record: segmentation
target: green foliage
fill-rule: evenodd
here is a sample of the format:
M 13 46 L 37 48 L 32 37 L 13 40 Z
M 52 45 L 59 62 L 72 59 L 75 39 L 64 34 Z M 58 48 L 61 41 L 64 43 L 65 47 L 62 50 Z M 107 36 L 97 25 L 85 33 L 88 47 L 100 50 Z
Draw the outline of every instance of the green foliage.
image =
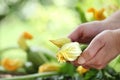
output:
M 120 75 L 119 73 L 118 73 L 112 68 L 108 66 L 107 67 L 101 70 L 92 69 L 87 72 L 87 73 L 83 75 L 84 79 L 85 80 L 119 80 L 120 78 L 119 74 Z
M 8 57 L 13 58 L 17 58 L 23 61 L 25 64 L 17 73 L 31 74 L 31 75 L 22 76 L 15 78 L 11 78 L 11 80 L 39 80 L 51 80 L 49 79 L 53 80 L 59 78 L 59 80 L 65 80 L 69 78 L 69 80 L 78 80 L 83 78 L 83 80 L 119 80 L 120 78 L 120 72 L 119 74 L 120 68 L 119 70 L 120 64 L 120 59 L 118 58 L 115 60 L 110 64 L 113 68 L 108 67 L 103 70 L 98 70 L 92 69 L 82 76 L 77 74 L 77 76 L 75 71 L 76 67 L 71 64 L 67 63 L 65 64 L 61 64 L 62 66 L 60 72 L 62 74 L 55 73 L 51 73 L 48 75 L 50 73 L 37 74 L 32 74 L 37 72 L 37 68 L 42 64 L 49 61 L 51 62 L 53 61 L 57 61 L 55 57 L 56 47 L 52 46 L 50 42 L 48 41 L 51 39 L 55 39 L 55 38 L 67 36 L 78 24 L 83 23 L 90 21 L 92 21 L 91 18 L 93 16 L 86 12 L 88 8 L 95 7 L 96 9 L 105 8 L 105 12 L 106 16 L 108 16 L 120 8 L 120 0 L 69 0 L 1 0 L 0 3 L 0 51 L 1 49 L 0 55 L 1 59 Z M 45 49 L 35 47 L 36 50 L 32 50 L 31 48 L 27 51 L 25 52 L 20 49 L 12 49 L 13 46 L 18 46 L 17 41 L 18 38 L 20 34 L 25 31 L 27 31 L 32 33 L 34 37 L 34 40 L 30 41 L 27 42 L 29 46 L 34 46 L 32 45 L 45 47 Z M 12 74 L 12 72 L 7 72 L 3 69 L 0 69 L 0 73 L 8 73 Z M 86 45 L 82 45 L 80 46 L 82 50 L 82 51 L 88 46 Z M 43 75 L 46 77 L 42 78 L 36 79 L 36 77 L 43 77 Z M 54 77 L 49 77 L 56 74 L 58 76 Z M 27 64 L 27 58 L 29 62 L 30 60 L 30 64 Z M 8 48 L 11 50 L 2 50 Z
M 80 47 L 83 52 L 87 47 L 89 45 L 84 44 L 80 44 Z
M 85 13 L 82 9 L 79 3 L 78 5 L 77 3 L 76 10 L 78 12 L 79 18 L 81 22 L 82 23 L 88 22 L 87 21 L 85 14 Z
M 64 65 L 63 63 L 60 69 L 59 72 L 60 73 L 64 75 L 66 75 L 73 76 L 75 74 L 75 70 L 76 70 L 75 66 L 73 66 L 73 65 L 69 63 L 65 63 Z
M 95 73 L 96 75 L 98 71 L 94 69 L 91 70 L 90 70 L 84 75 L 84 79 L 87 80 L 94 80 L 92 79 L 96 76 Z

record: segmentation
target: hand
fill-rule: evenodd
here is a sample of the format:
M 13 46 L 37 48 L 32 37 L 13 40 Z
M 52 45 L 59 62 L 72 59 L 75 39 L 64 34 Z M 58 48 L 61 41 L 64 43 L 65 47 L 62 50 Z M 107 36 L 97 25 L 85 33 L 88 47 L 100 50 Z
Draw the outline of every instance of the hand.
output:
M 100 21 L 92 21 L 94 22 L 90 22 L 82 24 L 78 27 L 68 36 L 73 42 L 76 41 L 82 43 L 88 43 L 99 33 L 104 30 L 104 28 L 102 24 L 104 22 Z
M 99 34 L 93 39 L 89 45 L 81 55 L 74 63 L 78 65 L 81 65 L 86 68 L 92 68 L 101 69 L 103 68 L 113 59 L 120 53 L 120 29 L 116 30 L 108 30 L 104 31 Z
M 82 43 L 88 43 L 99 33 L 105 30 L 112 30 L 119 29 L 120 28 L 119 24 L 120 26 L 120 18 L 119 14 L 120 16 L 120 11 L 118 11 L 106 19 L 102 21 L 95 21 L 82 24 L 77 28 L 68 36 L 72 41 L 76 41 Z
M 82 53 L 81 57 L 77 60 L 73 62 L 70 63 L 73 63 L 75 65 L 81 65 L 85 67 L 86 68 L 95 68 L 100 69 L 106 66 L 109 61 L 110 61 L 118 55 L 119 52 L 120 54 L 119 48 L 120 50 L 120 39 L 117 38 L 120 38 L 120 28 L 119 24 L 120 26 L 119 20 L 120 22 L 120 11 L 118 11 L 108 18 L 102 21 L 96 21 L 82 24 L 76 29 L 68 36 L 72 41 L 76 41 L 82 43 L 90 43 L 90 44 L 86 50 Z M 118 31 L 114 31 L 114 30 L 118 29 Z M 111 30 L 109 31 L 103 31 L 105 30 Z M 84 60 L 79 60 L 82 59 L 83 56 Z M 111 31 L 112 29 L 113 31 Z M 119 36 L 118 34 L 119 32 Z M 92 39 L 92 43 L 91 41 Z

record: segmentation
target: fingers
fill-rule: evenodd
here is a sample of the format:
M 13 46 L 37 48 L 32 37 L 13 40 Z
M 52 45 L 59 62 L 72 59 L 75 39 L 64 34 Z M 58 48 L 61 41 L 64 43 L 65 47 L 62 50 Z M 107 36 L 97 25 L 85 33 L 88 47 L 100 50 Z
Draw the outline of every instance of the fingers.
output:
M 85 50 L 78 59 L 78 63 L 82 65 L 83 64 L 85 63 L 97 55 L 98 52 L 105 46 L 105 42 L 103 41 L 101 41 L 103 40 L 98 38 L 100 37 L 96 37 Z
M 68 37 L 74 42 L 75 41 L 79 41 L 79 40 L 82 35 L 83 29 L 82 30 L 81 26 L 80 26 L 74 30 Z
M 82 24 L 73 31 L 68 37 L 74 42 L 74 41 L 82 43 L 89 43 L 98 33 L 102 30 L 100 26 L 101 26 L 101 23 L 97 21 L 93 21 L 95 22 L 90 22 Z M 100 27 L 97 27 L 98 26 Z
M 76 66 L 80 66 L 80 63 L 79 65 L 77 61 L 73 61 L 71 62 L 70 63 Z M 90 66 L 84 65 L 81 66 L 85 68 L 87 69 L 90 69 Z
M 96 56 L 84 64 L 87 65 L 92 68 L 101 69 L 105 67 L 106 65 L 106 56 L 108 56 L 104 53 L 106 53 L 105 50 L 106 52 L 105 47 L 101 49 L 96 55 Z
M 117 45 L 119 45 L 118 38 L 116 38 L 116 34 L 115 34 L 112 32 L 107 30 L 105 31 L 104 31 L 96 36 L 91 42 L 89 45 L 75 62 L 72 63 L 75 65 L 80 65 L 86 68 L 92 68 L 101 69 L 105 67 L 106 65 L 107 64 L 118 55 L 119 55 L 119 49 L 120 47 Z
M 112 46 L 108 46 L 107 42 L 97 53 L 94 57 L 95 58 L 89 59 L 91 60 L 85 61 L 87 62 L 81 65 L 85 66 L 84 65 L 88 67 L 88 68 L 92 68 L 101 69 L 105 67 L 108 63 L 118 55 L 119 55 L 116 51 L 116 50 L 109 48 Z

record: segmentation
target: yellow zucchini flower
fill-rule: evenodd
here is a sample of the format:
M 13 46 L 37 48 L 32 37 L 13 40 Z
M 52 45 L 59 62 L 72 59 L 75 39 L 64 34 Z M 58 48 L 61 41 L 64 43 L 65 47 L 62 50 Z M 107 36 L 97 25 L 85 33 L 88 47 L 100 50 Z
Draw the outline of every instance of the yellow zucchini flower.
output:
M 1 64 L 6 70 L 10 71 L 14 71 L 21 67 L 22 65 L 20 60 L 16 59 L 4 58 L 3 60 L 2 58 Z
M 26 50 L 28 47 L 26 41 L 27 40 L 31 40 L 33 37 L 30 33 L 26 32 L 24 32 L 20 37 L 18 41 L 19 46 L 23 49 Z
M 57 53 L 57 58 L 59 62 L 73 61 L 77 59 L 78 55 L 79 57 L 82 52 L 82 49 L 81 51 L 80 46 L 78 42 L 70 42 L 72 41 L 68 38 L 59 38 L 61 39 L 51 40 L 50 39 L 51 42 L 60 48 L 58 52 Z
M 87 12 L 89 12 L 93 13 L 94 19 L 97 20 L 102 20 L 106 18 L 104 14 L 104 8 L 103 8 L 99 10 L 93 9 L 95 8 L 91 8 L 87 10 L 89 11 Z
M 58 64 L 52 63 L 46 63 L 40 66 L 38 71 L 39 73 L 44 72 L 46 72 L 57 71 L 61 68 L 60 67 Z
M 50 40 L 53 44 L 60 48 L 64 45 L 64 44 L 69 43 L 72 41 L 68 38 L 59 38 L 61 39 L 51 40 Z
M 82 54 L 82 49 L 81 51 L 80 46 L 78 42 L 70 42 L 72 43 L 67 43 L 61 47 L 57 54 L 58 61 L 61 62 L 72 61 L 76 60 L 79 55 L 80 57 L 81 52 Z
M 78 73 L 82 75 L 83 74 L 87 72 L 89 70 L 82 67 L 83 66 L 78 66 L 77 71 Z

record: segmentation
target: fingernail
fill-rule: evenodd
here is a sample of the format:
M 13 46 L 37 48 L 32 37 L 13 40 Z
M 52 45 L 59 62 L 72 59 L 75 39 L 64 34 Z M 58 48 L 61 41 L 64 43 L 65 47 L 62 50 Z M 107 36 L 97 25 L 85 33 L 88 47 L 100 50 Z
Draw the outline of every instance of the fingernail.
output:
M 79 65 L 80 64 L 84 64 L 85 63 L 85 59 L 82 57 L 81 56 L 78 60 Z

